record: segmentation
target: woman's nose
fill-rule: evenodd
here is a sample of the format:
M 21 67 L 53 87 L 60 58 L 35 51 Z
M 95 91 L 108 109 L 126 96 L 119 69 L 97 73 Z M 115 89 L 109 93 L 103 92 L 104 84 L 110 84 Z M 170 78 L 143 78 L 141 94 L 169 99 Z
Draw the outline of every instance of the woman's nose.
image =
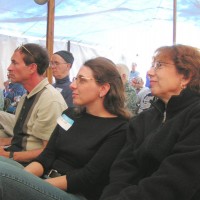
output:
M 73 80 L 69 87 L 70 87 L 71 91 L 72 90 L 76 88 L 76 82 L 77 81 Z
M 149 77 L 154 75 L 155 73 L 155 72 L 154 68 L 151 67 L 147 72 L 147 76 Z

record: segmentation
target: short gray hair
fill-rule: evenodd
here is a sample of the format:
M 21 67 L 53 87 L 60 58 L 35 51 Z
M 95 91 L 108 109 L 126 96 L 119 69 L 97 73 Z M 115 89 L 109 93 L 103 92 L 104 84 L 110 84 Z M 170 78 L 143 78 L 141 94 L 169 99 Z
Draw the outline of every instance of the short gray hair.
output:
M 128 67 L 124 64 L 118 63 L 120 64 L 116 64 L 117 69 L 121 77 L 123 73 L 124 74 L 125 74 L 127 78 L 128 81 L 130 71 Z

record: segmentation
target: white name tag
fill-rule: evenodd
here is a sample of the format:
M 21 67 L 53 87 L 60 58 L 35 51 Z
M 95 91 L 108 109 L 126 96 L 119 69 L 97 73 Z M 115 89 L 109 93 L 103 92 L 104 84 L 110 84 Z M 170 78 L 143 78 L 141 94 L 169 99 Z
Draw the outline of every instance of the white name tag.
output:
M 73 124 L 74 122 L 74 120 L 73 120 L 64 114 L 62 114 L 57 120 L 57 122 L 63 129 L 67 131 Z

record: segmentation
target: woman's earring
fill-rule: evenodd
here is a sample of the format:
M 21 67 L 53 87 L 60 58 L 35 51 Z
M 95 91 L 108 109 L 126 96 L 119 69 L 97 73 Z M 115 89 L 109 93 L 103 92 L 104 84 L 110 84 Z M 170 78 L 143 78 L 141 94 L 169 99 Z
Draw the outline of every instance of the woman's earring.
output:
M 100 98 L 102 98 L 101 92 L 99 95 Z
M 181 84 L 181 89 L 185 89 L 187 87 L 185 85 Z

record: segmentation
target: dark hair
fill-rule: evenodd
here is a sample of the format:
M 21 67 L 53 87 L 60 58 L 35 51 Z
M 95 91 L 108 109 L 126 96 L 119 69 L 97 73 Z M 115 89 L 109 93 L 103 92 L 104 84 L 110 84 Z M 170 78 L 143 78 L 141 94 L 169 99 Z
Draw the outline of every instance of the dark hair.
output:
M 71 64 L 72 67 L 74 61 L 74 57 L 72 53 L 68 51 L 62 50 L 57 52 L 53 53 L 56 54 L 57 54 L 63 58 L 66 62 Z
M 24 56 L 23 61 L 24 59 L 25 64 L 28 65 L 32 63 L 36 63 L 37 65 L 37 71 L 39 75 L 45 74 L 44 73 L 49 66 L 49 58 L 48 51 L 43 47 L 37 44 L 33 43 L 28 43 L 23 45 L 22 45 L 18 47 L 15 51 L 20 51 Z
M 106 95 L 104 99 L 104 106 L 106 110 L 115 115 L 120 116 L 124 118 L 129 118 L 130 116 L 129 112 L 126 110 L 125 105 L 125 96 L 123 83 L 120 75 L 117 69 L 116 70 L 116 65 L 110 60 L 106 58 L 102 57 L 96 57 L 98 58 L 91 59 L 85 62 L 83 65 L 90 68 L 92 71 L 94 77 L 97 82 L 97 84 L 102 85 L 105 83 L 109 83 L 110 85 L 110 89 Z
M 187 86 L 188 87 L 193 91 L 200 93 L 200 50 L 197 48 L 191 46 L 178 44 L 177 45 L 169 46 L 165 46 L 158 48 L 155 52 L 155 57 L 159 54 L 164 54 L 165 56 L 170 58 L 174 63 L 179 74 L 183 74 L 185 78 L 191 78 L 191 79 Z

